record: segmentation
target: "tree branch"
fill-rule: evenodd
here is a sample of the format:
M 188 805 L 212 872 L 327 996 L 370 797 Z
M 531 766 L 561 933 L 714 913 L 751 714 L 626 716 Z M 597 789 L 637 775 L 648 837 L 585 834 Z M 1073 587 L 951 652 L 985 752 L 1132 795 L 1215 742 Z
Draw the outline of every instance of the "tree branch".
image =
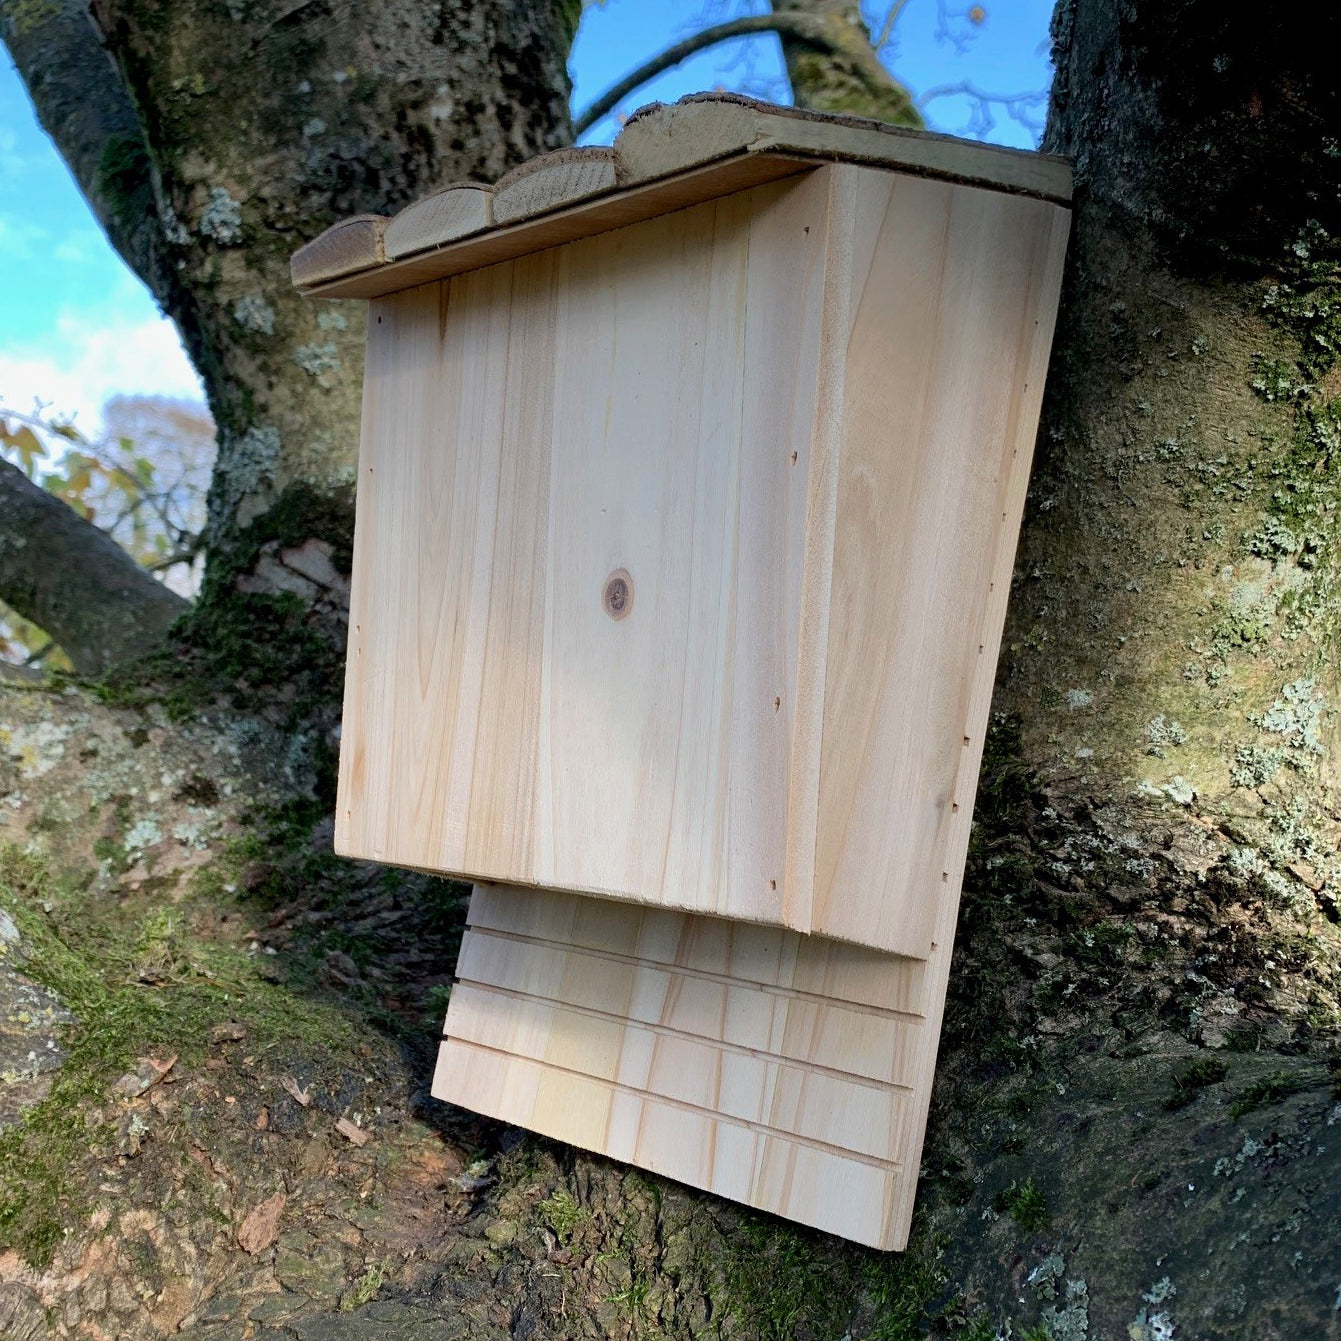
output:
M 873 40 L 873 47 L 877 52 L 881 51 L 891 38 L 898 18 L 909 0 L 894 0 L 886 14 L 878 37 Z
M 77 671 L 95 675 L 113 664 L 144 653 L 165 636 L 172 623 L 189 608 L 188 603 L 145 572 L 109 536 L 27 478 L 16 466 L 0 459 L 0 598 L 25 618 L 37 624 L 64 649 Z
M 131 268 L 144 280 L 161 304 L 166 303 L 173 290 L 172 270 L 166 258 L 152 179 L 150 155 L 136 109 L 81 0 L 49 0 L 37 6 L 20 0 L 0 0 L 0 34 L 33 100 L 39 120 L 56 145 L 112 245 Z
M 631 73 L 596 100 L 575 120 L 574 131 L 579 136 L 616 107 L 627 95 L 668 69 L 672 68 L 699 51 L 735 38 L 765 32 L 774 32 L 831 53 L 833 46 L 823 23 L 809 15 L 797 13 L 773 13 L 738 18 L 704 29 L 673 45 Z
M 853 114 L 920 129 L 924 122 L 906 87 L 892 76 L 879 59 L 856 0 L 772 0 L 774 17 L 806 17 L 821 28 L 822 37 L 801 39 L 782 33 L 782 49 L 796 105 L 815 111 Z M 889 13 L 890 22 L 896 20 L 901 6 L 895 5 Z

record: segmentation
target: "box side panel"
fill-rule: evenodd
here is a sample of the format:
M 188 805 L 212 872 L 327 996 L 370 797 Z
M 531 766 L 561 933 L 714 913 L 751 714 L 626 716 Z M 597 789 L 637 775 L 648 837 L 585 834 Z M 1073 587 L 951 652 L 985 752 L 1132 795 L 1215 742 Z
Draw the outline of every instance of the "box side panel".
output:
M 991 675 L 1005 611 L 1002 598 L 1019 525 L 1060 281 L 1066 210 L 1045 202 L 870 170 L 844 169 L 861 174 L 858 194 L 821 763 L 814 928 L 819 932 L 926 955 L 942 903 L 957 897 L 965 855 L 975 776 L 964 767 L 965 756 L 980 751 L 990 703 Z
M 1071 212 L 1053 206 L 1040 245 L 1037 305 L 1029 316 L 1021 391 L 1007 440 L 1011 443 L 1007 486 L 1003 494 L 1003 525 L 998 535 L 982 626 L 984 631 L 970 686 L 966 733 L 970 740 L 961 753 L 954 793 L 965 800 L 953 814 L 947 841 L 946 865 L 955 875 L 938 907 L 931 954 L 926 965 L 927 1046 L 918 1053 L 919 1074 L 913 1086 L 914 1117 L 909 1127 L 914 1135 L 907 1154 L 908 1168 L 919 1167 L 944 1012 L 965 859 L 970 835 L 973 796 L 976 790 L 1014 562 L 1062 284 Z M 906 1241 L 911 1228 L 916 1182 L 908 1180 L 897 1189 L 889 1233 Z
M 435 1096 L 852 1239 L 884 1248 L 904 1246 L 892 1227 L 907 1171 L 906 1152 L 921 1138 L 909 1121 L 924 1109 L 903 1077 L 922 1074 L 928 1039 L 922 1018 L 806 992 L 803 948 L 816 939 L 778 932 L 797 944 L 780 960 L 768 939 L 749 938 L 731 955 L 729 971 L 713 976 L 629 956 L 629 910 L 603 900 L 500 888 L 476 889 L 433 1087 Z M 870 950 L 829 941 L 823 952 L 835 985 L 854 998 L 881 992 L 869 975 Z M 648 915 L 675 924 L 682 945 L 711 944 L 710 919 L 672 913 Z M 586 948 L 549 940 L 542 932 L 561 932 L 561 924 L 580 929 Z M 900 977 L 907 962 L 882 955 L 886 978 Z

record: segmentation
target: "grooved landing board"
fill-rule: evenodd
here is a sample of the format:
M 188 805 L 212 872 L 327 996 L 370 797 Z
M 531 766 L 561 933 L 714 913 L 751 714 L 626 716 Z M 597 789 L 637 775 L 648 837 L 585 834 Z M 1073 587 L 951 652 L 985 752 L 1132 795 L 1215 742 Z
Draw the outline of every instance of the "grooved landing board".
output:
M 1064 255 L 1069 212 L 1045 199 L 838 163 L 624 228 L 376 300 L 370 310 L 336 848 L 347 856 L 779 925 L 925 959 L 941 901 L 957 896 Z
M 906 1243 L 934 1061 L 950 946 L 938 943 L 928 963 L 785 931 L 547 891 L 475 886 L 433 1085 L 433 1096 L 874 1247 L 902 1248 Z M 955 899 L 945 898 L 938 923 L 953 927 Z

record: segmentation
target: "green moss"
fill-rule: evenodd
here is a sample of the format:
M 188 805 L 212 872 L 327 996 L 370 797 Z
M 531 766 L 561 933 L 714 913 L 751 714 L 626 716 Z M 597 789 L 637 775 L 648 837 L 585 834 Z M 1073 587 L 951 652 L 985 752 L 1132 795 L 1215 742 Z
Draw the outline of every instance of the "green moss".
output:
M 1202 1090 L 1220 1082 L 1226 1078 L 1229 1070 L 1224 1062 L 1216 1058 L 1198 1059 L 1173 1075 L 1173 1089 L 1163 1102 L 1163 1107 L 1168 1111 L 1177 1111 L 1191 1104 Z
M 262 978 L 242 949 L 196 940 L 186 933 L 181 910 L 153 909 L 140 915 L 117 904 L 104 910 L 57 883 L 39 860 L 9 845 L 0 849 L 0 905 L 14 918 L 28 952 L 24 970 L 58 995 L 78 1018 L 64 1042 L 68 1055 L 45 1100 L 28 1111 L 21 1123 L 0 1135 L 0 1247 L 15 1249 L 35 1267 L 47 1264 L 68 1228 L 87 1215 L 90 1181 L 85 1172 L 93 1150 L 112 1136 L 103 1108 L 108 1085 L 143 1055 L 177 1056 L 183 1069 L 202 1063 L 213 1025 L 227 1018 L 243 1023 L 253 1052 L 306 1050 L 353 1055 L 362 1036 L 347 1017 L 331 1008 L 305 1002 Z
M 0 12 L 0 19 L 9 30 L 16 35 L 22 36 L 44 23 L 61 16 L 61 7 L 53 0 L 6 0 Z
M 142 136 L 113 134 L 104 144 L 97 169 L 97 190 L 106 201 L 113 217 L 123 226 L 131 225 L 146 207 L 150 190 L 151 166 L 148 149 Z
M 1230 1108 L 1231 1117 L 1236 1120 L 1258 1107 L 1279 1102 L 1292 1095 L 1307 1090 L 1312 1084 L 1309 1075 L 1279 1071 L 1252 1083 L 1236 1096 Z
M 1292 401 L 1310 389 L 1306 381 L 1301 376 L 1299 367 L 1293 360 L 1266 357 L 1260 354 L 1254 355 L 1250 383 L 1253 390 L 1267 402 Z
M 349 1289 L 340 1301 L 341 1311 L 351 1311 L 363 1307 L 377 1297 L 386 1279 L 387 1265 L 383 1263 L 373 1263 L 367 1267 L 363 1274 Z
M 1033 1233 L 1040 1231 L 1049 1223 L 1050 1217 L 1043 1192 L 1031 1177 L 1022 1183 L 1012 1180 L 1008 1187 L 1000 1190 L 993 1199 L 993 1208 L 1000 1213 L 1009 1213 L 1024 1232 Z
M 946 1290 L 946 1279 L 939 1265 L 942 1244 L 922 1235 L 914 1235 L 903 1254 L 870 1254 L 866 1257 L 860 1274 L 863 1291 L 874 1311 L 869 1334 L 873 1341 L 913 1341 L 926 1335 L 929 1323 L 947 1310 L 937 1306 Z
M 854 1304 L 855 1282 L 835 1266 L 824 1238 L 784 1224 L 745 1214 L 730 1242 L 730 1255 L 725 1264 L 727 1306 L 749 1334 L 766 1341 L 789 1341 L 799 1335 L 841 1337 Z
M 158 701 L 174 721 L 188 720 L 220 699 L 251 713 L 282 702 L 283 726 L 294 732 L 315 714 L 327 713 L 339 703 L 343 680 L 344 642 L 340 632 L 292 593 L 267 594 L 238 591 L 236 579 L 252 570 L 266 545 L 297 546 L 317 535 L 333 545 L 331 560 L 339 572 L 348 573 L 352 560 L 352 495 L 348 490 L 323 493 L 307 486 L 294 486 L 260 519 L 236 538 L 226 551 L 214 552 L 198 605 L 174 628 L 169 645 L 138 662 L 116 668 L 92 690 L 115 706 L 136 706 Z M 325 785 L 333 782 L 334 752 L 319 742 L 314 765 Z
M 589 1212 L 582 1207 L 566 1187 L 558 1187 L 538 1208 L 545 1222 L 551 1227 L 561 1243 L 566 1242 L 571 1238 L 579 1225 L 589 1218 Z

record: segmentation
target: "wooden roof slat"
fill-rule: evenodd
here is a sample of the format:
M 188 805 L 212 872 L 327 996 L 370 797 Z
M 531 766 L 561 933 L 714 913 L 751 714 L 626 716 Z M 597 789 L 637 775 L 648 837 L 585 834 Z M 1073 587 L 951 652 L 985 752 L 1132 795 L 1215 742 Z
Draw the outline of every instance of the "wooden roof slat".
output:
M 371 267 L 382 265 L 386 260 L 383 238 L 389 221 L 384 215 L 362 214 L 338 222 L 298 250 L 291 259 L 291 279 L 296 288 L 304 290 L 344 275 L 364 271 Z
M 455 183 L 403 209 L 388 224 L 384 237 L 385 259 L 389 262 L 410 254 L 446 244 L 485 231 L 493 226 L 493 187 L 474 183 Z
M 497 183 L 494 201 L 494 217 L 497 224 L 513 223 L 613 189 L 616 184 L 616 162 L 613 147 L 597 147 L 562 149 L 529 161 L 506 175 Z
M 366 214 L 336 225 L 295 254 L 292 264 L 294 286 L 313 296 L 369 299 L 604 232 L 805 170 L 821 162 L 850 162 L 1070 203 L 1072 170 L 1063 158 L 894 127 L 862 118 L 822 114 L 758 102 L 735 94 L 695 94 L 673 105 L 652 104 L 631 116 L 612 147 L 566 148 L 534 159 L 507 174 L 492 188 L 470 184 L 453 186 L 408 207 L 390 221 Z

